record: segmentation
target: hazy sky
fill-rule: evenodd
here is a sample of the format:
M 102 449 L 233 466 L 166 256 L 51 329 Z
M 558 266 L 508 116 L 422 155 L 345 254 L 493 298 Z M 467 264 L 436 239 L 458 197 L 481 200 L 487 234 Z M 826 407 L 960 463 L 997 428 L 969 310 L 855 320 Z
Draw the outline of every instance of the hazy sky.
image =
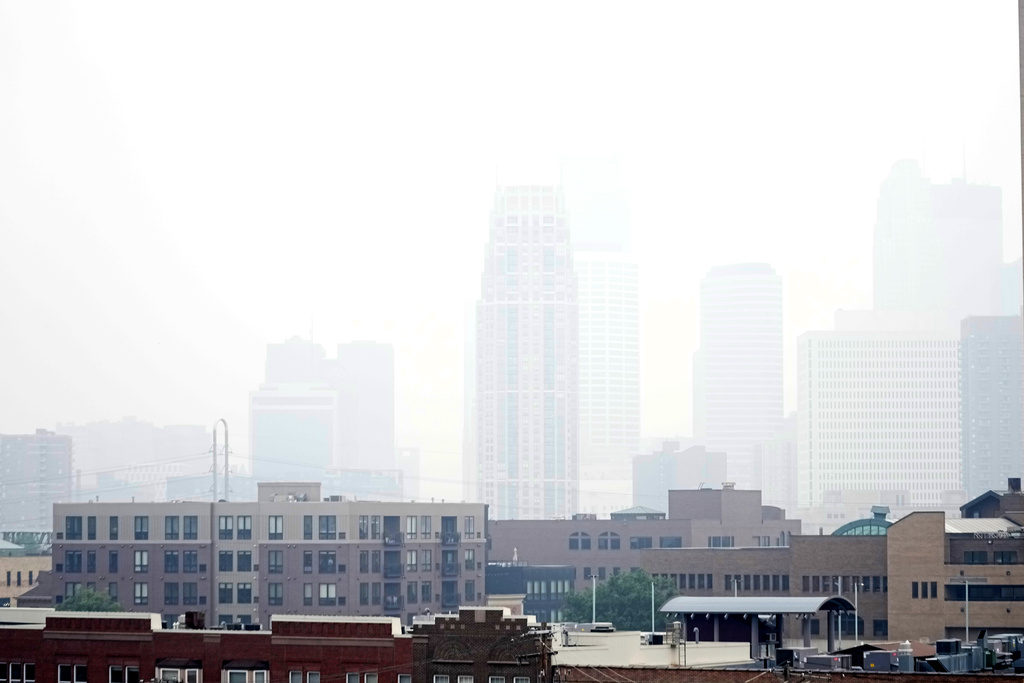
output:
M 690 357 L 697 340 L 698 281 L 712 265 L 751 260 L 771 262 L 783 276 L 786 302 L 787 406 L 795 406 L 795 338 L 802 330 L 830 327 L 835 308 L 867 307 L 871 299 L 871 239 L 878 186 L 896 159 L 918 157 L 934 181 L 962 174 L 964 148 L 968 179 L 1003 186 L 1006 260 L 1021 255 L 1017 6 L 1013 1 L 885 2 L 464 3 L 2 3 L 0 14 L 0 433 L 131 415 L 160 424 L 204 423 L 227 417 L 235 451 L 247 453 L 247 395 L 262 379 L 265 343 L 310 333 L 327 347 L 352 339 L 391 341 L 396 350 L 397 439 L 425 450 L 434 466 L 458 461 L 461 440 L 463 311 L 478 292 L 494 183 L 553 182 L 561 156 L 620 153 L 626 161 L 642 287 L 643 433 L 650 436 L 690 432 Z

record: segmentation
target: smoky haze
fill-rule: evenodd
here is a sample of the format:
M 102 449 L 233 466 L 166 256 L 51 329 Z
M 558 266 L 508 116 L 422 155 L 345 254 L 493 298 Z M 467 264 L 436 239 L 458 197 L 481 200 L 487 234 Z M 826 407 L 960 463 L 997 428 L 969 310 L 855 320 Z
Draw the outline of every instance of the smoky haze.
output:
M 369 339 L 394 346 L 395 445 L 420 448 L 422 496 L 461 497 L 467 311 L 479 297 L 495 186 L 558 184 L 563 161 L 619 157 L 640 286 L 641 436 L 693 435 L 693 356 L 700 342 L 699 283 L 715 265 L 770 263 L 783 282 L 784 413 L 796 410 L 798 336 L 809 330 L 832 330 L 835 310 L 872 308 L 873 246 L 880 188 L 898 160 L 914 159 L 934 184 L 957 178 L 1001 188 L 1002 261 L 1021 257 L 1020 143 L 1016 5 L 1010 2 L 926 2 L 841 4 L 806 2 L 612 5 L 517 3 L 514 10 L 468 3 L 433 5 L 202 3 L 3 4 L 0 14 L 0 434 L 133 417 L 159 425 L 209 425 L 222 416 L 231 426 L 233 452 L 249 457 L 249 398 L 265 381 L 266 345 L 299 336 L 332 351 L 340 344 Z

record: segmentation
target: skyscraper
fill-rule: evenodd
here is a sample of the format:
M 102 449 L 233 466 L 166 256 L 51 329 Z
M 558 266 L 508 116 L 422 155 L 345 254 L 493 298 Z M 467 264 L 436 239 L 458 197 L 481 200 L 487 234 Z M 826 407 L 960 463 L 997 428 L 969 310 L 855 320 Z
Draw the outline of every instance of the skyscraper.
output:
M 573 269 L 568 218 L 561 190 L 550 186 L 500 187 L 495 194 L 476 318 L 477 472 L 479 500 L 488 504 L 497 519 L 535 519 L 567 516 L 576 510 L 578 497 L 578 312 L 576 278 Z
M 1024 399 L 1022 395 L 1022 346 L 1024 339 L 1021 316 L 969 317 L 962 321 L 960 345 L 961 388 L 961 424 L 963 483 L 969 500 L 989 490 L 1002 490 L 1008 478 L 1024 476 Z
M 945 328 L 957 331 L 960 320 L 971 315 L 996 315 L 1001 311 L 1002 239 L 1001 189 L 997 187 L 973 184 L 957 178 L 948 184 L 931 184 L 915 161 L 904 160 L 896 163 L 880 189 L 874 239 L 874 309 L 878 311 L 907 311 L 941 315 Z
M 0 435 L 0 529 L 7 531 L 42 531 L 52 528 L 52 509 L 54 503 L 70 502 L 72 493 L 72 439 L 68 436 L 56 434 L 39 428 L 33 435 Z
M 772 439 L 781 425 L 783 412 L 782 282 L 775 272 L 768 264 L 739 264 L 712 268 L 701 282 L 700 301 L 700 346 L 694 357 L 694 376 L 700 379 L 694 385 L 694 434 L 702 435 L 708 452 L 726 452 L 728 477 L 740 488 L 760 488 L 760 477 L 752 452 L 753 445 Z
M 885 324 L 871 325 L 869 320 L 887 317 L 839 313 L 836 319 L 836 330 L 807 332 L 798 339 L 798 408 L 797 415 L 798 501 L 801 508 L 820 506 L 844 491 L 896 496 L 877 500 L 900 506 L 939 507 L 950 500 L 947 494 L 961 491 L 958 339 L 949 334 L 924 330 L 887 330 Z
M 624 508 L 631 495 L 632 457 L 639 453 L 640 415 L 639 275 L 637 261 L 628 253 L 631 245 L 630 207 L 618 158 L 563 159 L 562 180 L 567 209 L 572 221 L 572 241 L 573 261 L 578 280 L 579 308 L 580 475 L 581 487 L 579 511 L 598 514 Z

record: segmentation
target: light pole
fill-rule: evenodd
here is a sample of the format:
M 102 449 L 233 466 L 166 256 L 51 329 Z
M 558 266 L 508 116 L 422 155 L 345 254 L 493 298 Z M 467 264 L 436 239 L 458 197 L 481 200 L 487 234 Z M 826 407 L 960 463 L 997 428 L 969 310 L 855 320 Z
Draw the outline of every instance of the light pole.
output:
M 954 583 L 963 584 L 965 588 L 965 632 L 964 643 L 969 642 L 969 586 L 972 584 L 984 584 L 989 580 L 985 577 L 964 577 L 963 576 L 950 578 L 950 583 Z
M 596 575 L 592 574 L 591 576 L 592 582 L 592 625 L 596 623 Z
M 734 579 L 731 579 L 733 590 L 734 588 L 734 597 L 738 597 L 738 584 L 739 582 L 737 578 L 732 578 Z
M 854 582 L 855 602 L 855 617 L 854 624 L 855 630 L 854 639 L 855 643 L 859 644 L 859 608 L 858 601 L 860 580 Z
M 655 628 L 655 585 L 653 581 L 651 583 L 651 625 L 652 641 Z

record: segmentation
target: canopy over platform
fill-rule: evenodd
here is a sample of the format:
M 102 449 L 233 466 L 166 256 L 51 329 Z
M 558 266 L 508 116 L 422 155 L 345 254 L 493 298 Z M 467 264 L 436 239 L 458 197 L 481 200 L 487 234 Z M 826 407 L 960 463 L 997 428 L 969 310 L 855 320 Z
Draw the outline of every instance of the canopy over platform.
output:
M 674 613 L 731 614 L 810 614 L 822 611 L 854 611 L 854 605 L 848 600 L 840 596 L 822 597 L 728 597 L 678 596 L 669 600 L 661 607 L 660 611 Z

